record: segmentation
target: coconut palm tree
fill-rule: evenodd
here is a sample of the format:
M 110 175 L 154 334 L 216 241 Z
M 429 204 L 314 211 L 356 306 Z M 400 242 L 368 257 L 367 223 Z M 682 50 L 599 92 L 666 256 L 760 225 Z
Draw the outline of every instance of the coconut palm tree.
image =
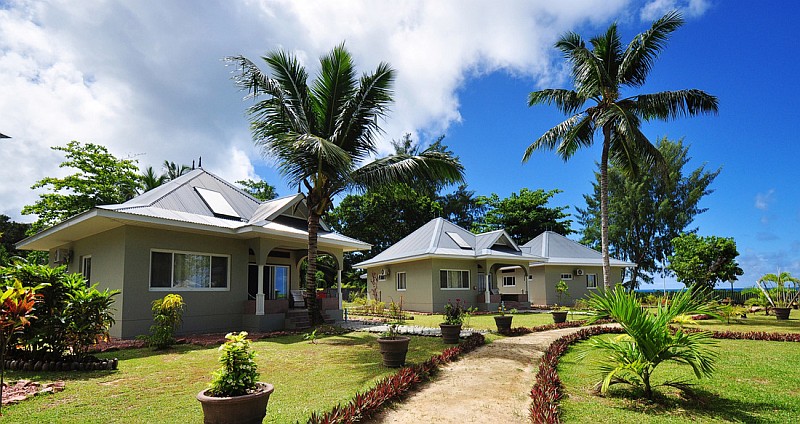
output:
M 168 180 L 166 174 L 157 175 L 152 166 L 148 166 L 142 173 L 140 177 L 142 192 L 146 192 L 155 188 L 163 184 Z
M 163 166 L 165 172 L 164 176 L 167 182 L 175 179 L 183 175 L 192 170 L 192 168 L 185 164 L 179 165 L 177 163 L 165 160 Z
M 427 149 L 417 154 L 396 154 L 370 161 L 377 154 L 376 137 L 380 130 L 379 120 L 384 117 L 392 100 L 392 87 L 396 72 L 387 64 L 381 62 L 373 72 L 364 74 L 358 79 L 351 55 L 342 43 L 320 59 L 320 71 L 316 79 L 309 84 L 308 74 L 295 56 L 284 51 L 273 51 L 263 57 L 271 74 L 264 73 L 250 60 L 242 56 L 228 57 L 228 61 L 238 67 L 234 81 L 256 101 L 248 110 L 254 142 L 268 155 L 277 159 L 279 170 L 290 183 L 303 188 L 308 208 L 308 261 L 305 296 L 313 324 L 322 321 L 316 297 L 316 280 L 319 221 L 331 209 L 334 195 L 353 189 L 363 189 L 399 182 L 410 182 L 418 178 L 454 183 L 463 181 L 463 166 L 448 154 Z
M 784 271 L 776 274 L 770 273 L 763 275 L 757 282 L 758 287 L 762 290 L 768 301 L 773 308 L 782 308 L 791 307 L 792 303 L 796 301 L 800 295 L 800 290 L 797 289 L 800 284 L 800 279 L 792 276 L 789 272 Z M 790 284 L 794 286 L 793 288 L 788 287 Z
M 602 381 L 598 385 L 602 393 L 606 393 L 610 385 L 621 383 L 642 387 L 646 398 L 653 398 L 651 378 L 658 365 L 670 361 L 691 366 L 697 378 L 711 375 L 714 370 L 715 352 L 709 348 L 715 343 L 708 332 L 685 332 L 680 328 L 673 332 L 670 328 L 670 323 L 686 315 L 701 314 L 717 315 L 714 308 L 707 300 L 708 294 L 699 290 L 684 290 L 665 303 L 660 303 L 656 313 L 644 309 L 634 293 L 628 292 L 621 286 L 591 294 L 588 304 L 597 311 L 589 320 L 590 324 L 602 319 L 612 319 L 622 326 L 626 334 L 613 339 L 593 338 L 579 356 L 584 358 L 590 355 L 594 358 L 601 358 L 599 369 L 604 375 Z M 659 384 L 684 389 L 688 385 L 685 381 L 677 380 Z
M 577 33 L 570 32 L 562 36 L 555 45 L 570 63 L 575 89 L 546 89 L 529 93 L 529 106 L 541 104 L 554 105 L 569 118 L 546 132 L 527 148 L 523 157 L 523 163 L 529 160 L 534 151 L 542 149 L 553 150 L 566 161 L 580 148 L 592 146 L 596 132 L 602 132 L 603 139 L 600 165 L 601 205 L 601 243 L 603 263 L 603 281 L 606 288 L 611 287 L 608 238 L 608 165 L 611 160 L 629 172 L 636 173 L 637 158 L 656 165 L 663 161 L 659 152 L 640 130 L 642 120 L 669 120 L 684 116 L 714 113 L 718 110 L 717 98 L 702 91 L 694 89 L 630 95 L 623 93 L 623 89 L 634 89 L 643 86 L 656 58 L 663 49 L 670 34 L 683 24 L 680 13 L 671 12 L 654 22 L 649 30 L 636 36 L 624 50 L 615 23 L 604 34 L 590 39 L 591 50 Z

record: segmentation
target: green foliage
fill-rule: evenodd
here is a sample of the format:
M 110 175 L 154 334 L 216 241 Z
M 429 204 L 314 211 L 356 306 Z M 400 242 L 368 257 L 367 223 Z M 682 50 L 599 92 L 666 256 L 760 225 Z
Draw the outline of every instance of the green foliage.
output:
M 25 238 L 27 232 L 30 227 L 30 224 L 12 221 L 9 216 L 0 214 L 0 266 L 8 264 L 11 257 L 24 255 L 24 252 L 16 250 L 15 243 Z
M 454 192 L 439 196 L 438 201 L 442 208 L 442 217 L 459 226 L 466 229 L 472 228 L 475 222 L 480 222 L 483 218 L 486 212 L 487 206 L 483 203 L 475 196 L 475 191 L 467 190 L 467 184 L 461 184 Z
M 466 302 L 462 302 L 461 299 L 456 299 L 455 303 L 449 300 L 445 305 L 444 310 L 444 324 L 451 325 L 463 325 L 465 321 L 474 310 L 466 307 Z
M 677 280 L 682 282 L 688 287 L 700 286 L 711 289 L 719 282 L 737 280 L 737 277 L 743 275 L 743 271 L 738 265 L 735 258 L 739 255 L 734 239 L 714 236 L 702 237 L 695 234 L 685 234 L 672 240 L 675 253 L 669 257 L 669 269 L 676 274 Z
M 187 165 L 183 164 L 179 165 L 177 163 L 165 160 L 163 164 L 163 168 L 165 172 L 162 176 L 165 178 L 165 182 L 173 180 L 187 173 L 193 169 Z
M 429 148 L 417 154 L 395 154 L 372 161 L 367 160 L 377 154 L 377 135 L 380 131 L 380 123 L 392 101 L 395 72 L 387 63 L 380 63 L 373 72 L 364 73 L 358 78 L 352 56 L 342 43 L 320 59 L 319 75 L 309 84 L 307 71 L 296 57 L 285 51 L 274 51 L 262 56 L 272 74 L 264 73 L 250 60 L 242 56 L 230 57 L 228 61 L 238 66 L 235 78 L 237 85 L 256 100 L 248 110 L 254 142 L 276 160 L 279 169 L 290 185 L 304 188 L 309 212 L 308 223 L 309 264 L 305 280 L 310 318 L 315 325 L 322 322 L 320 306 L 315 297 L 319 221 L 330 211 L 335 195 L 354 189 L 368 189 L 400 182 L 410 184 L 418 180 L 449 184 L 463 182 L 463 166 L 449 154 Z
M 303 338 L 308 341 L 312 344 L 316 344 L 316 342 L 318 335 L 317 336 L 318 329 L 314 327 L 313 331 L 307 332 L 309 333 L 304 334 Z
M 572 233 L 571 227 L 571 220 L 567 219 L 570 215 L 564 212 L 568 206 L 550 207 L 546 206 L 551 198 L 562 191 L 558 189 L 547 191 L 541 189 L 533 190 L 522 188 L 519 194 L 512 192 L 508 198 L 501 199 L 498 195 L 494 193 L 490 196 L 482 196 L 478 197 L 478 203 L 485 206 L 487 210 L 483 218 L 473 223 L 473 232 L 483 232 L 504 229 L 510 234 L 515 243 L 521 244 L 530 240 L 547 230 L 566 235 Z
M 731 318 L 738 318 L 747 313 L 747 309 L 741 306 L 729 304 L 721 306 L 717 309 L 717 313 L 722 317 L 726 319 L 727 324 L 731 324 L 730 323 Z
M 563 280 L 560 280 L 555 287 L 558 300 L 558 304 L 555 306 L 557 307 L 560 305 L 564 305 L 564 301 L 570 299 L 569 290 L 569 286 L 567 282 Z
M 112 311 L 115 296 L 119 294 L 119 290 L 97 290 L 97 284 L 84 289 L 86 282 L 80 274 L 70 274 L 64 277 L 76 280 L 72 287 L 76 288 L 66 294 L 68 299 L 64 313 L 66 325 L 66 344 L 70 353 L 79 358 L 83 358 L 87 353 L 89 347 L 99 341 L 108 340 L 108 331 L 115 322 Z
M 164 184 L 164 183 L 168 181 L 166 174 L 157 175 L 152 166 L 147 166 L 140 176 L 141 190 L 142 192 L 146 192 Z
M 256 354 L 251 349 L 251 342 L 246 339 L 248 332 L 241 332 L 237 334 L 231 333 L 226 334 L 226 342 L 219 347 L 220 355 L 219 360 L 220 368 L 213 374 L 213 378 L 208 390 L 209 395 L 217 397 L 227 397 L 244 395 L 256 388 L 259 375 L 255 358 Z
M 145 336 L 139 336 L 143 339 L 152 347 L 156 349 L 164 349 L 168 348 L 175 343 L 174 332 L 180 327 L 185 306 L 183 299 L 179 294 L 168 294 L 163 298 L 152 301 L 152 309 L 154 324 L 150 328 L 150 334 Z
M 685 290 L 676 294 L 666 305 L 660 304 L 655 313 L 645 310 L 634 293 L 630 293 L 620 286 L 590 295 L 589 303 L 597 312 L 589 318 L 589 324 L 602 319 L 612 319 L 624 328 L 625 334 L 613 339 L 593 338 L 582 355 L 599 358 L 599 370 L 604 376 L 599 386 L 602 393 L 606 393 L 611 385 L 620 383 L 643 387 L 645 397 L 652 398 L 651 375 L 661 363 L 670 361 L 691 366 L 697 378 L 712 375 L 716 353 L 709 348 L 715 343 L 708 332 L 685 332 L 679 328 L 673 332 L 669 324 L 678 317 L 695 314 L 716 315 L 713 306 L 709 304 L 703 292 L 699 290 Z M 675 380 L 663 383 L 663 385 L 684 388 L 688 385 L 686 381 Z
M 640 172 L 637 176 L 626 172 L 624 168 L 612 163 L 608 170 L 608 185 L 609 199 L 608 208 L 609 226 L 608 239 L 610 252 L 616 258 L 635 262 L 638 266 L 627 269 L 628 278 L 624 285 L 630 290 L 638 288 L 642 282 L 652 283 L 654 273 L 667 271 L 664 267 L 666 258 L 673 253 L 672 240 L 682 233 L 697 231 L 689 228 L 695 216 L 707 210 L 699 207 L 699 200 L 714 191 L 708 188 L 722 169 L 708 172 L 702 165 L 690 172 L 684 169 L 690 160 L 688 149 L 681 140 L 673 142 L 664 137 L 658 141 L 657 148 L 664 160 L 664 170 L 639 158 L 635 158 Z M 601 249 L 600 184 L 600 173 L 596 172 L 592 195 L 584 195 L 586 209 L 577 208 L 578 222 L 583 226 L 581 242 L 595 249 Z
M 564 34 L 554 46 L 563 53 L 570 66 L 574 89 L 545 89 L 529 93 L 529 105 L 553 105 L 569 118 L 550 129 L 528 146 L 523 155 L 523 162 L 527 162 L 536 150 L 550 150 L 566 161 L 582 148 L 588 148 L 594 144 L 596 132 L 603 133 L 600 166 L 600 182 L 601 250 L 603 258 L 603 280 L 605 288 L 611 286 L 611 268 L 609 262 L 609 245 L 608 222 L 609 218 L 608 165 L 614 164 L 634 175 L 641 173 L 640 164 L 645 163 L 662 167 L 664 161 L 661 154 L 650 142 L 641 130 L 641 122 L 656 120 L 668 121 L 679 117 L 718 113 L 718 99 L 698 89 L 670 91 L 648 94 L 635 94 L 628 92 L 641 88 L 670 36 L 684 22 L 679 12 L 670 12 L 654 22 L 650 29 L 638 35 L 625 47 L 621 41 L 616 23 L 611 25 L 605 33 L 592 38 L 588 43 L 574 31 Z
M 42 286 L 32 287 L 23 287 L 22 282 L 15 278 L 12 286 L 6 288 L 0 296 L 0 343 L 3 343 L 0 347 L 0 400 L 3 396 L 5 365 L 5 354 L 10 341 L 15 333 L 30 325 L 32 319 L 37 318 L 32 315 L 38 295 L 35 293 Z
M 48 192 L 39 195 L 39 199 L 32 205 L 25 206 L 22 210 L 22 214 L 36 214 L 38 218 L 31 228 L 30 232 L 36 232 L 99 205 L 123 203 L 135 196 L 140 186 L 140 177 L 134 160 L 115 158 L 104 146 L 88 143 L 84 145 L 76 141 L 71 141 L 65 146 L 56 146 L 51 149 L 65 153 L 66 159 L 59 167 L 64 168 L 75 168 L 78 172 L 62 178 L 48 177 L 41 179 L 33 185 L 32 189 L 46 188 Z
M 278 197 L 278 194 L 274 186 L 263 180 L 255 181 L 251 179 L 247 179 L 245 180 L 239 180 L 235 182 L 241 186 L 242 186 L 243 190 L 255 198 L 261 201 L 265 201 L 274 199 Z
M 766 274 L 757 281 L 757 285 L 766 299 L 772 307 L 783 308 L 790 307 L 793 302 L 797 301 L 800 296 L 800 279 L 794 277 L 788 272 L 784 271 L 777 274 Z

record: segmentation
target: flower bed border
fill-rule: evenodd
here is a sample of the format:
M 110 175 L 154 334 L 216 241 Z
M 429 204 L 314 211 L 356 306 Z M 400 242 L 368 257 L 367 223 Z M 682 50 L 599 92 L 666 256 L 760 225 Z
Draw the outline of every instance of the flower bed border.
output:
M 562 323 L 547 324 L 533 327 L 514 327 L 510 331 L 499 333 L 505 336 L 516 337 L 532 333 L 568 328 L 573 328 L 585 326 L 588 321 L 586 320 L 578 320 L 574 321 L 569 321 Z M 603 324 L 612 323 L 614 320 L 598 320 L 595 324 Z
M 531 422 L 537 424 L 543 423 L 550 424 L 560 423 L 559 410 L 559 404 L 563 396 L 563 386 L 557 372 L 557 368 L 560 358 L 572 344 L 602 334 L 624 333 L 623 329 L 618 327 L 590 327 L 568 335 L 563 336 L 551 343 L 545 351 L 540 361 L 539 368 L 530 395 L 533 401 L 529 410 Z M 717 339 L 767 341 L 800 342 L 800 333 L 716 331 L 710 331 L 712 338 Z M 705 330 L 697 329 L 683 329 L 689 332 L 699 332 Z
M 423 382 L 430 380 L 439 370 L 441 366 L 456 360 L 462 355 L 472 351 L 485 344 L 485 337 L 479 333 L 473 333 L 458 345 L 446 349 L 440 354 L 434 356 L 421 364 L 404 367 L 395 373 L 381 380 L 372 388 L 362 393 L 356 393 L 352 399 L 343 405 L 337 405 L 327 412 L 323 413 L 313 413 L 306 423 L 310 424 L 353 423 L 369 418 L 379 411 L 390 402 L 400 398 Z

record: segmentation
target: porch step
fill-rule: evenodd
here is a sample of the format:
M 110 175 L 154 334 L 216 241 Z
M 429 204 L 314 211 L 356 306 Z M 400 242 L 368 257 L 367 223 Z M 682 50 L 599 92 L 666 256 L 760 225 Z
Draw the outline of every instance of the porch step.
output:
M 294 310 L 289 310 L 285 315 L 285 326 L 286 330 L 302 330 L 307 329 L 311 327 L 311 323 L 308 315 L 308 311 L 304 309 L 298 309 Z

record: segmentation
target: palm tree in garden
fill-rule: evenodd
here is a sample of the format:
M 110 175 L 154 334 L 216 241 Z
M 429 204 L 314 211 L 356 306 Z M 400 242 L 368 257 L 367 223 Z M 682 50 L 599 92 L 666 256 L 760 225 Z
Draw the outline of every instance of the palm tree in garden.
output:
M 263 59 L 271 72 L 265 74 L 250 60 L 242 56 L 228 57 L 228 61 L 238 66 L 235 81 L 240 88 L 249 92 L 256 102 L 248 109 L 254 142 L 268 155 L 277 159 L 279 170 L 291 184 L 303 187 L 308 209 L 308 261 L 305 296 L 313 324 L 321 322 L 321 315 L 316 298 L 316 280 L 319 220 L 331 209 L 334 195 L 354 189 L 365 189 L 399 182 L 408 183 L 420 178 L 448 183 L 463 181 L 463 168 L 457 159 L 448 154 L 429 149 L 413 154 L 400 153 L 369 161 L 377 153 L 376 136 L 380 131 L 379 120 L 384 117 L 392 100 L 392 87 L 396 72 L 387 64 L 382 62 L 373 71 L 358 78 L 351 55 L 342 44 L 320 58 L 320 74 L 309 84 L 307 72 L 296 57 L 284 51 L 269 52 Z
M 717 98 L 700 90 L 692 89 L 645 94 L 626 95 L 622 89 L 634 89 L 643 86 L 656 58 L 664 48 L 670 34 L 684 23 L 679 12 L 671 12 L 654 22 L 649 30 L 636 36 L 624 50 L 615 23 L 604 34 L 590 39 L 591 50 L 577 33 L 570 32 L 562 36 L 555 46 L 571 64 L 574 89 L 546 89 L 529 93 L 529 106 L 541 104 L 554 105 L 569 118 L 547 131 L 525 150 L 523 163 L 529 160 L 534 151 L 542 149 L 553 150 L 566 161 L 580 148 L 592 146 L 596 132 L 602 132 L 603 140 L 600 167 L 601 215 L 601 237 L 604 287 L 611 287 L 608 238 L 608 165 L 611 160 L 628 172 L 637 173 L 637 158 L 654 165 L 663 162 L 660 153 L 640 130 L 642 121 L 675 119 L 679 117 L 703 114 L 716 114 L 718 110 Z

